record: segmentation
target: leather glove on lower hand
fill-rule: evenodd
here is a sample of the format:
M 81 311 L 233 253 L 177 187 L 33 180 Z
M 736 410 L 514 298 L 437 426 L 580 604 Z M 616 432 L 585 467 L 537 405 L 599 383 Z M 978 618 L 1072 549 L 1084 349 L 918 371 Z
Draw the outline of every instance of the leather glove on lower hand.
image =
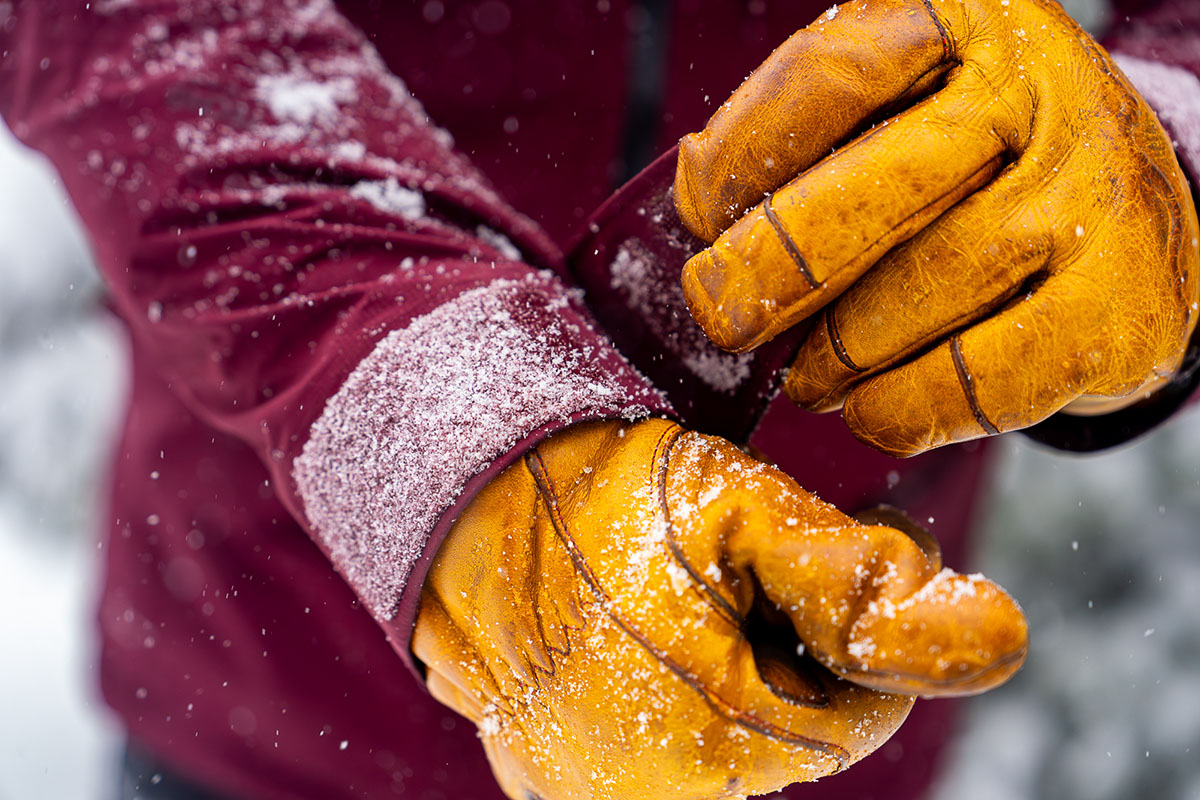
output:
M 454 524 L 425 581 L 413 643 L 434 696 L 475 722 L 501 787 L 511 798 L 718 798 L 758 794 L 841 770 L 881 745 L 903 721 L 916 695 L 951 695 L 979 692 L 1005 681 L 1021 665 L 1026 649 L 1026 623 L 1016 603 L 991 581 L 942 569 L 937 549 L 890 527 L 860 524 L 804 491 L 779 471 L 750 458 L 724 440 L 690 433 L 669 422 L 655 420 L 629 425 L 613 422 L 579 424 L 545 441 L 486 485 Z
M 1148 395 L 1178 369 L 1195 323 L 1200 290 L 1196 211 L 1170 142 L 1151 110 L 1104 51 L 1050 0 L 873 0 L 837 6 L 783 44 L 713 116 L 703 131 L 682 141 L 674 192 L 684 224 L 713 247 L 691 258 L 684 271 L 684 292 L 695 319 L 718 345 L 731 350 L 749 350 L 802 321 L 811 327 L 784 384 L 789 397 L 808 409 L 825 412 L 843 405 L 845 422 L 858 438 L 892 455 L 910 455 L 944 444 L 1029 426 L 1064 408 L 1078 413 L 1114 410 Z

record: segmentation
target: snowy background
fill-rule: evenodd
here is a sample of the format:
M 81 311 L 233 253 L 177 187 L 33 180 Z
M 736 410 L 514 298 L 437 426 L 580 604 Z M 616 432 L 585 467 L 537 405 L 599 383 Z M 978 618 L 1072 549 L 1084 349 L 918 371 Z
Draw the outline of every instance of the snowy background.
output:
M 971 702 L 969 718 L 936 795 L 936 800 L 1130 800 L 1200 800 L 1200 415 L 1197 408 L 1132 446 L 1095 458 L 1066 457 L 1038 448 L 1018 436 L 1006 437 L 987 509 L 977 567 L 1007 586 L 1023 602 L 1032 626 L 1032 652 L 1025 668 L 1007 687 Z M 23 150 L 0 128 L 0 471 L 0 800 L 108 800 L 115 778 L 121 736 L 97 698 L 92 607 L 97 591 L 96 537 L 105 468 L 121 409 L 125 370 L 121 330 L 100 306 L 101 293 L 83 239 L 50 170 Z M 1067 3 L 1095 27 L 1103 17 L 1093 3 Z
M 18 146 L 0 124 L 0 395 L 0 800 L 109 800 L 118 752 L 118 733 L 97 697 L 92 606 L 98 590 L 97 521 L 106 463 L 119 417 L 125 373 L 123 337 L 117 324 L 100 306 L 100 288 L 76 220 L 48 167 Z

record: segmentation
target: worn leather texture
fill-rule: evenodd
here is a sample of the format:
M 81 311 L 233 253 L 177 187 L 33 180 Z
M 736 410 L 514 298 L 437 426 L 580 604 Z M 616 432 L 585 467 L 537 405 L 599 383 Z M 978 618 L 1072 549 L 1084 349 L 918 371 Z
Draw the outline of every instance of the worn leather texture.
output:
M 747 351 L 798 325 L 811 326 L 784 383 L 789 398 L 815 412 L 842 408 L 845 422 L 861 440 L 899 457 L 957 441 L 1027 427 L 1059 411 L 1103 414 L 1139 401 L 1167 383 L 1183 360 L 1200 298 L 1196 210 L 1172 146 L 1154 114 L 1103 49 L 1049 0 L 873 0 L 838 6 L 793 36 L 754 72 L 699 132 L 681 142 L 674 196 L 683 223 L 713 246 L 689 260 L 682 279 L 689 308 L 706 333 L 727 350 Z
M 857 522 L 798 487 L 789 477 L 719 439 L 689 432 L 669 421 L 579 423 L 541 443 L 480 491 L 451 529 L 425 582 L 413 643 L 434 696 L 475 722 L 501 787 L 513 798 L 740 798 L 840 771 L 882 745 L 903 721 L 916 694 L 936 696 L 979 692 L 1005 681 L 1023 662 L 1027 644 L 1025 619 L 1015 601 L 988 579 L 942 569 L 938 548 L 924 531 Z

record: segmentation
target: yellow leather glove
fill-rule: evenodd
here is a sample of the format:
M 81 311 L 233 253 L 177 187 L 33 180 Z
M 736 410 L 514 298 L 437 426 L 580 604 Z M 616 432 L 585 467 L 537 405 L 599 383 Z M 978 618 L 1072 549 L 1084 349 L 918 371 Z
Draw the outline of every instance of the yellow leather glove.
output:
M 1007 679 L 1024 660 L 1026 623 L 1016 603 L 990 580 L 941 569 L 937 548 L 890 527 L 859 524 L 801 489 L 780 471 L 752 459 L 721 439 L 690 433 L 664 420 L 631 424 L 608 422 L 578 424 L 548 439 L 490 482 L 454 523 L 425 581 L 412 645 L 434 696 L 475 722 L 500 785 L 511 798 L 646 800 L 743 797 L 839 771 L 883 744 L 904 719 L 916 695 L 952 695 L 983 691 Z
M 860 440 L 900 457 L 949 443 L 1029 426 L 1068 406 L 1077 413 L 1113 411 L 1150 394 L 1177 370 L 1196 321 L 1200 267 L 1196 210 L 1170 143 L 1154 114 L 1103 49 L 1049 0 L 869 0 L 839 5 L 793 36 L 754 72 L 699 132 L 682 141 L 675 184 L 676 207 L 687 227 L 713 245 L 688 261 L 682 282 L 694 318 L 719 346 L 739 351 L 753 348 L 800 322 L 811 326 L 785 382 L 786 393 L 802 407 L 823 412 L 843 406 L 844 421 Z

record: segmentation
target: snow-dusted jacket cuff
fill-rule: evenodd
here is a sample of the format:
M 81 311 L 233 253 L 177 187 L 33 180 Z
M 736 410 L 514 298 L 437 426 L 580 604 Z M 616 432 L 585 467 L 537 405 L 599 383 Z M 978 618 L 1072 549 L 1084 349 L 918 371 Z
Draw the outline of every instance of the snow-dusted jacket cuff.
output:
M 689 233 L 677 217 L 671 193 L 678 150 L 672 148 L 625 185 L 594 213 L 583 237 L 569 249 L 568 267 L 587 293 L 589 307 L 622 352 L 666 394 L 686 426 L 738 441 L 747 439 L 780 385 L 783 368 L 790 362 L 804 331 L 789 331 L 750 353 L 727 353 L 711 342 L 688 313 L 681 286 L 682 267 L 689 257 L 707 246 Z
M 502 278 L 465 292 L 385 336 L 357 366 L 325 406 L 293 466 L 295 484 L 313 533 L 339 570 L 389 632 L 406 641 L 414 624 L 421 585 L 434 553 L 457 515 L 478 489 L 540 439 L 575 421 L 616 417 L 634 418 L 671 411 L 667 402 L 597 332 L 563 286 L 547 272 L 516 279 Z

